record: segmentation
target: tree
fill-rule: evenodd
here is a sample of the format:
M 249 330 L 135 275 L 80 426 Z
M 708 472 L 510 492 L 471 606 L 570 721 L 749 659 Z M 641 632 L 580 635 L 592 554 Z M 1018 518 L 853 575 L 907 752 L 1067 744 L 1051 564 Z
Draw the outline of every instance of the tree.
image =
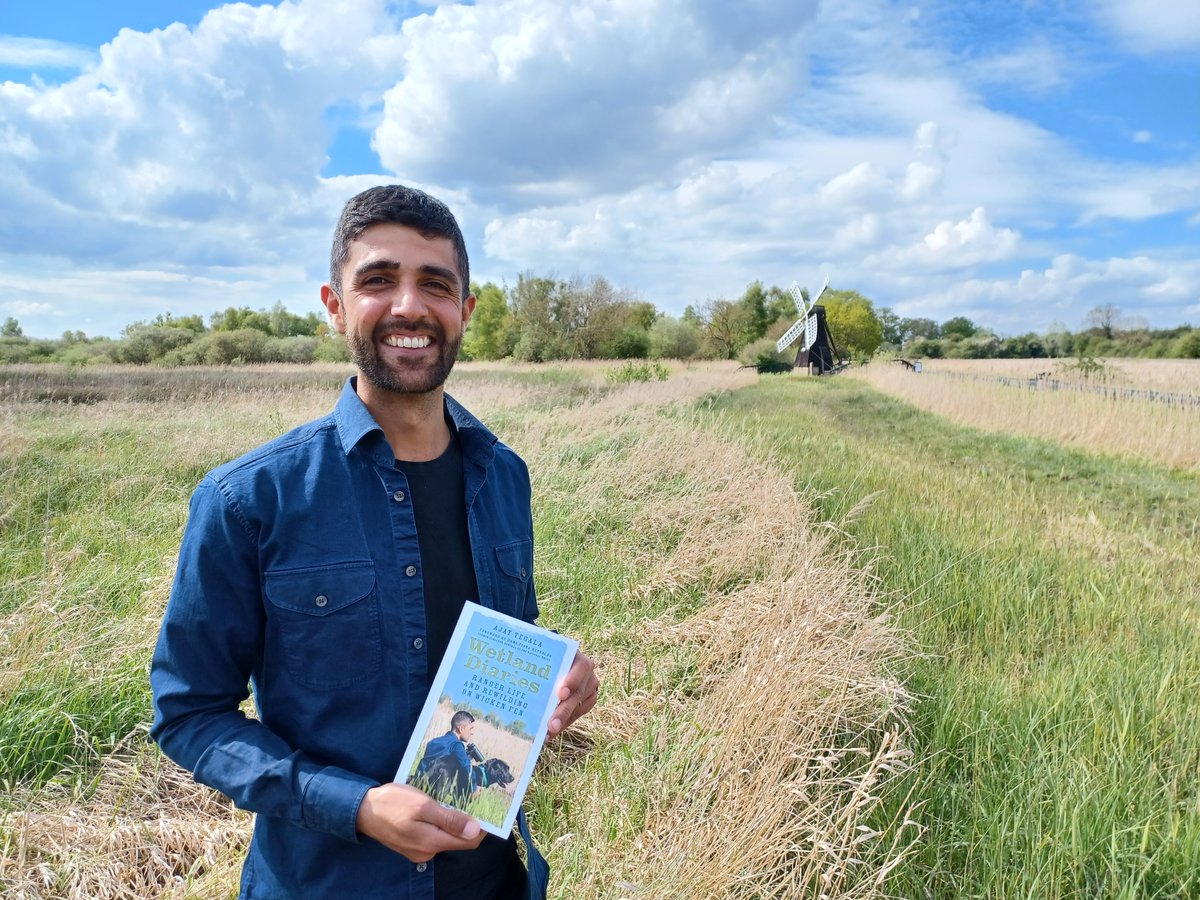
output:
M 903 321 L 890 307 L 882 307 L 875 313 L 881 324 L 883 339 L 883 343 L 898 347 L 903 344 L 904 337 L 902 326 Z
M 664 315 L 657 319 L 651 327 L 649 333 L 650 344 L 649 349 L 649 357 L 656 359 L 691 359 L 698 354 L 702 337 L 698 325 L 693 321 L 686 319 L 677 319 L 668 315 Z
M 785 318 L 789 327 L 798 316 L 798 310 L 794 299 L 790 292 L 774 285 L 767 289 L 767 309 L 769 324 L 773 324 Z
M 941 337 L 941 328 L 934 320 L 926 318 L 903 318 L 901 322 L 901 332 L 905 343 L 918 338 L 936 339 Z
M 1098 331 L 1107 339 L 1112 339 L 1114 335 L 1114 327 L 1121 314 L 1120 309 L 1112 304 L 1105 304 L 1090 309 L 1085 317 L 1085 326 L 1090 329 Z
M 490 360 L 501 359 L 511 354 L 513 347 L 512 315 L 509 309 L 503 289 L 489 282 L 480 287 L 473 287 L 472 292 L 476 297 L 476 305 L 462 343 L 463 354 L 468 358 Z
M 739 301 L 745 312 L 745 331 L 743 344 L 749 343 L 762 337 L 771 323 L 767 306 L 767 294 L 761 282 L 756 280 L 749 285 Z
M 745 306 L 740 303 L 722 299 L 706 301 L 693 309 L 689 307 L 699 326 L 708 350 L 714 356 L 724 359 L 734 359 L 746 342 L 748 312 Z
M 11 316 L 6 318 L 2 326 L 0 326 L 0 337 L 19 338 L 24 336 L 23 331 L 18 321 Z
M 841 348 L 854 354 L 872 355 L 884 340 L 882 326 L 876 315 L 871 301 L 857 292 L 850 290 L 827 290 L 820 299 L 820 305 L 825 306 L 826 320 L 834 341 Z
M 968 338 L 974 336 L 979 329 L 970 319 L 964 316 L 957 316 L 948 320 L 941 325 L 941 331 L 942 335 L 948 337 L 957 335 L 963 338 Z

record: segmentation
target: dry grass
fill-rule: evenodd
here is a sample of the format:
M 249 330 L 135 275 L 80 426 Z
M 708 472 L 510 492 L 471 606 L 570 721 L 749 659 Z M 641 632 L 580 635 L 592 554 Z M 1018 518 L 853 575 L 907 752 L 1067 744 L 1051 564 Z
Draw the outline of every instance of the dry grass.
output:
M 1182 469 L 1200 469 L 1200 409 L 1139 400 L 1114 400 L 1101 395 L 1068 391 L 1026 390 L 995 383 L 935 377 L 940 370 L 960 373 L 1029 374 L 1033 372 L 1000 371 L 1036 368 L 1029 363 L 1049 364 L 1044 360 L 929 361 L 926 373 L 918 376 L 893 363 L 879 362 L 846 373 L 918 407 L 969 426 L 1048 439 L 1089 450 L 1133 456 Z M 1152 389 L 1200 393 L 1192 379 L 1200 383 L 1200 362 L 1118 360 L 1119 371 L 1131 373 L 1129 386 L 1156 386 Z
M 568 446 L 603 438 L 612 449 L 589 460 L 584 486 L 571 498 L 578 517 L 630 507 L 636 526 L 617 552 L 637 554 L 646 579 L 629 587 L 629 604 L 667 602 L 698 591 L 704 596 L 700 611 L 680 619 L 671 614 L 638 623 L 635 641 L 643 664 L 669 651 L 691 675 L 653 690 L 635 680 L 635 690 L 610 689 L 580 734 L 581 743 L 646 742 L 650 748 L 618 781 L 610 770 L 584 775 L 572 766 L 574 747 L 567 745 L 563 772 L 550 768 L 563 807 L 607 810 L 574 823 L 575 830 L 557 836 L 556 850 L 572 874 L 559 897 L 880 897 L 886 877 L 918 835 L 917 825 L 904 819 L 879 830 L 869 826 L 887 782 L 910 764 L 903 727 L 904 691 L 887 670 L 903 649 L 862 575 L 811 522 L 811 510 L 786 477 L 755 462 L 732 442 L 705 432 L 685 415 L 662 415 L 663 405 L 729 384 L 729 371 L 660 390 L 637 385 L 570 412 L 534 453 L 534 472 Z M 607 685 L 625 681 L 628 663 L 614 655 L 600 660 Z
M 1102 378 L 1104 382 L 1129 387 L 1170 392 L 1200 394 L 1200 360 L 1167 359 L 1107 358 L 1100 361 L 1103 366 Z M 1045 372 L 1057 379 L 1069 381 L 1089 381 L 1079 371 L 1074 359 L 1002 359 L 968 360 L 939 359 L 923 361 L 923 367 L 928 372 L 1000 375 L 1019 377 L 1034 377 Z
M 245 852 L 249 836 L 249 817 L 232 809 L 230 802 L 191 781 L 186 774 L 147 748 L 134 754 L 112 756 L 105 762 L 95 793 L 84 802 L 48 791 L 11 798 L 23 811 L 7 813 L 0 821 L 0 885 L 4 897 L 19 900 L 66 898 L 73 900 L 142 900 L 153 897 L 226 897 L 235 894 L 239 871 L 230 861 Z

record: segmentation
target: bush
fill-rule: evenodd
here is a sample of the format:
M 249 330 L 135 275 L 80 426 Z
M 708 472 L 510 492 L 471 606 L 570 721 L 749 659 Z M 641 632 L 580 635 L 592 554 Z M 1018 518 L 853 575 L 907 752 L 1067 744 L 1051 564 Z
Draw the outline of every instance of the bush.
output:
M 638 326 L 628 326 L 619 331 L 602 351 L 603 356 L 614 359 L 645 359 L 650 353 L 650 335 L 648 331 Z
M 316 352 L 320 342 L 318 338 L 309 336 L 291 336 L 293 337 L 273 338 L 268 340 L 265 349 L 267 361 L 285 363 L 306 364 L 314 362 Z
M 649 357 L 655 359 L 675 359 L 686 360 L 694 358 L 699 352 L 701 337 L 699 329 L 691 322 L 669 316 L 662 316 L 654 321 L 649 331 Z
M 637 362 L 629 361 L 606 372 L 606 380 L 614 384 L 638 382 L 663 381 L 667 380 L 669 376 L 669 370 L 659 362 Z
M 352 361 L 350 353 L 343 336 L 335 333 L 326 338 L 320 340 L 314 352 L 314 360 L 319 362 L 348 363 Z
M 745 346 L 739 355 L 739 361 L 746 365 L 773 368 L 777 370 L 781 365 L 790 367 L 794 358 L 794 353 L 790 352 L 783 354 L 776 352 L 777 339 L 761 338 Z M 789 351 L 795 350 L 793 346 Z
M 188 329 L 166 326 L 142 326 L 131 330 L 121 342 L 114 348 L 112 354 L 114 361 L 139 365 L 145 365 L 160 359 L 172 351 L 181 348 L 190 343 L 196 338 L 196 333 Z

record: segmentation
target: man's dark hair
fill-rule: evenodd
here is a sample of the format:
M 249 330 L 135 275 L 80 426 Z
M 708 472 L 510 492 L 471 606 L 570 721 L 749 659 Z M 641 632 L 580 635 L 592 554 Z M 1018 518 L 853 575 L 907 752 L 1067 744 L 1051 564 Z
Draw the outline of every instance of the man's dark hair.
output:
M 449 239 L 453 243 L 461 282 L 462 299 L 469 295 L 469 260 L 460 228 L 449 208 L 441 201 L 420 190 L 402 185 L 386 185 L 368 189 L 351 198 L 344 207 L 335 230 L 330 257 L 330 285 L 339 296 L 342 292 L 341 273 L 349 254 L 350 244 L 372 225 L 382 223 L 393 223 L 412 228 L 428 239 L 436 237 Z
M 470 712 L 464 710 L 458 710 L 453 716 L 451 720 L 450 727 L 452 731 L 456 731 L 460 725 L 476 721 L 474 717 Z

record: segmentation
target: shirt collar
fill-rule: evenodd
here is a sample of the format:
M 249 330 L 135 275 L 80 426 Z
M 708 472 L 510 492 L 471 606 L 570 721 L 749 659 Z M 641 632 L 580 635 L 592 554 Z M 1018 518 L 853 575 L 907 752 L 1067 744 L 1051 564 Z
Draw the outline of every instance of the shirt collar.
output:
M 350 376 L 344 385 L 332 415 L 345 453 L 349 455 L 369 435 L 377 433 L 379 441 L 385 441 L 382 430 L 356 392 L 356 381 L 358 376 Z M 444 394 L 444 409 L 450 424 L 459 437 L 464 453 L 479 462 L 485 462 L 480 457 L 489 458 L 493 446 L 499 439 L 449 394 Z

